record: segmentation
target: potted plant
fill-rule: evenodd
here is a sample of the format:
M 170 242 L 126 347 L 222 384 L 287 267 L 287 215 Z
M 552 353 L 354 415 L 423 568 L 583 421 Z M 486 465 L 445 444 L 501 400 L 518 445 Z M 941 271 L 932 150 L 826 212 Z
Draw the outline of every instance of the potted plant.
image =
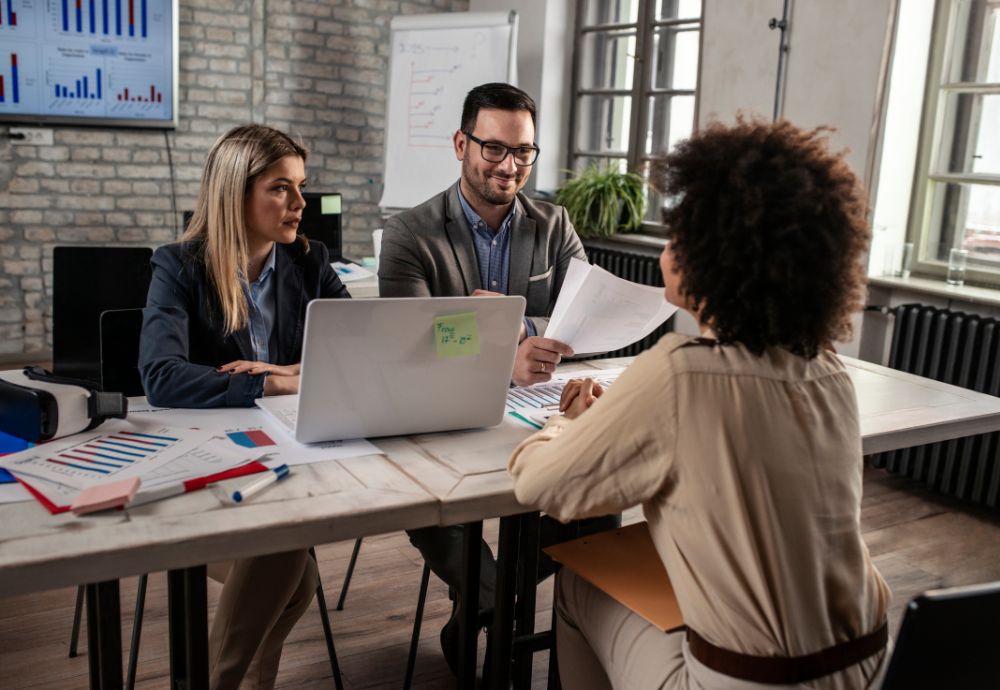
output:
M 639 174 L 632 172 L 620 172 L 617 162 L 610 162 L 603 165 L 593 164 L 565 183 L 557 192 L 554 199 L 556 203 L 565 207 L 576 230 L 582 238 L 607 238 L 618 232 L 630 232 L 639 229 L 646 212 L 646 199 L 643 188 L 645 182 Z

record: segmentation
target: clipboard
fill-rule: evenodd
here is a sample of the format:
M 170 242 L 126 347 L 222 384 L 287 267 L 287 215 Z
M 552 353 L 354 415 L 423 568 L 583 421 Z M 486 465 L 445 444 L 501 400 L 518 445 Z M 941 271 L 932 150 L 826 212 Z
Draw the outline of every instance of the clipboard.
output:
M 662 631 L 667 632 L 683 627 L 684 622 L 673 588 L 661 559 L 653 544 L 646 521 L 628 526 L 591 535 L 543 549 L 552 558 Z

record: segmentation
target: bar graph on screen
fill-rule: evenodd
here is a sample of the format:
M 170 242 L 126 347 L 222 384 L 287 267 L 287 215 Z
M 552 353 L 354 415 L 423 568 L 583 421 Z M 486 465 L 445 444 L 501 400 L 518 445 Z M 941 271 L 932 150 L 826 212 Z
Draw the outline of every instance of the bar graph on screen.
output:
M 149 37 L 149 17 L 148 0 L 60 0 L 57 25 L 63 32 L 72 35 L 81 35 L 127 37 L 145 39 Z
M 17 13 L 14 9 L 14 0 L 0 0 L 0 26 L 6 25 L 12 28 L 17 26 Z
M 5 75 L 0 72 L 0 103 L 6 103 L 9 97 L 11 103 L 16 104 L 20 103 L 20 83 L 18 71 L 18 57 L 17 53 L 10 53 L 9 72 Z M 9 76 L 9 82 L 6 80 Z
M 178 0 L 0 0 L 0 122 L 30 122 L 39 117 L 50 123 L 62 122 L 87 124 L 110 123 L 123 126 L 148 127 L 173 124 L 175 119 L 176 44 L 174 34 Z

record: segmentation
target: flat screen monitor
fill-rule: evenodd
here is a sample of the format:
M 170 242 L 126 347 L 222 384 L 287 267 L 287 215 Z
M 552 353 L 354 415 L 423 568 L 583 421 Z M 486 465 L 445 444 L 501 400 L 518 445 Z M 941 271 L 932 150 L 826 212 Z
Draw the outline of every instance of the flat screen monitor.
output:
M 299 227 L 299 233 L 310 239 L 319 241 L 326 245 L 329 251 L 331 261 L 343 261 L 342 244 L 342 220 L 343 214 L 342 195 L 338 193 L 305 192 L 303 195 L 307 204 L 303 211 L 303 217 Z M 183 211 L 183 228 L 187 229 L 193 216 L 193 211 Z
M 306 204 L 299 232 L 310 239 L 322 242 L 326 245 L 329 251 L 331 261 L 342 261 L 342 216 L 343 210 L 341 193 L 304 192 Z
M 0 0 L 0 122 L 31 124 L 77 124 L 131 127 L 174 128 L 177 116 L 178 32 L 178 0 Z

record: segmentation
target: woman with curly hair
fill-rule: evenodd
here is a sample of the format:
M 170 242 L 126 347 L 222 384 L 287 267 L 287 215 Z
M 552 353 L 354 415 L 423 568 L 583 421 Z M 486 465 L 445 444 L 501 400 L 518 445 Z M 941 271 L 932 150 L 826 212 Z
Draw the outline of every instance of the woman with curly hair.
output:
M 607 514 L 641 503 L 655 545 L 669 575 L 688 629 L 666 634 L 564 568 L 557 581 L 557 651 L 564 688 L 857 688 L 876 687 L 887 656 L 886 613 L 891 592 L 873 565 L 860 533 L 862 458 L 856 396 L 845 366 L 832 351 L 831 342 L 849 337 L 851 314 L 861 306 L 864 284 L 861 262 L 869 238 L 863 195 L 843 158 L 828 152 L 820 130 L 805 132 L 786 122 L 769 124 L 741 121 L 734 126 L 713 125 L 653 163 L 651 181 L 674 204 L 663 214 L 672 239 L 660 258 L 668 300 L 690 312 L 700 324 L 700 338 L 669 334 L 635 361 L 605 393 L 589 379 L 567 384 L 558 415 L 516 449 L 509 463 L 519 501 L 563 520 Z

